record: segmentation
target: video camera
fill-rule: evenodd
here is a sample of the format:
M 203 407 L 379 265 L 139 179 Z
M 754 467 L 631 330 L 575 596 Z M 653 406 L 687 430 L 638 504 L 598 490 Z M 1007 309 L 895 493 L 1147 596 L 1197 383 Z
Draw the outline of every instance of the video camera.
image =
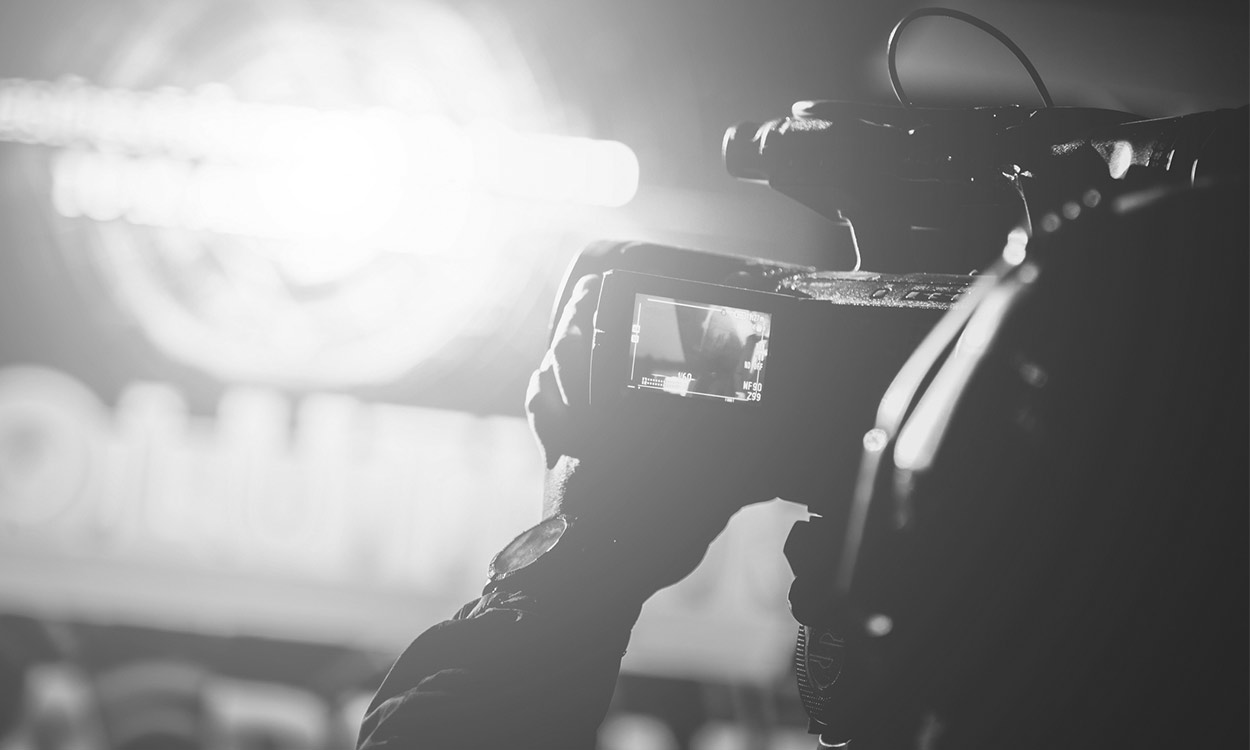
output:
M 895 244 L 909 245 L 917 272 L 834 270 L 638 243 L 606 244 L 589 248 L 570 268 L 559 310 L 572 282 L 587 272 L 604 275 L 595 321 L 591 385 L 592 407 L 609 414 L 707 417 L 731 433 L 772 471 L 777 496 L 829 513 L 851 492 L 863 435 L 873 425 L 877 404 L 887 385 L 939 319 L 980 280 L 971 270 L 991 267 L 1010 231 L 1026 219 L 1018 176 L 1049 154 L 1032 141 L 1075 136 L 1077 131 L 1130 117 L 1102 111 L 1049 113 L 1015 107 L 913 113 L 902 109 L 833 102 L 800 102 L 792 116 L 761 125 L 747 122 L 728 129 L 723 144 L 724 161 L 731 176 L 766 183 L 846 228 L 853 243 L 863 240 L 871 264 L 888 237 L 921 236 Z
M 767 183 L 876 242 L 894 236 L 923 267 L 951 270 L 973 263 L 985 273 L 893 273 L 825 269 L 641 243 L 605 243 L 590 247 L 570 267 L 558 311 L 576 279 L 590 272 L 604 276 L 594 323 L 590 392 L 592 408 L 642 423 L 689 419 L 712 425 L 767 470 L 778 497 L 806 505 L 813 517 L 794 526 L 784 550 L 796 576 L 788 599 L 799 626 L 795 660 L 801 698 L 824 747 L 858 738 L 865 747 L 905 747 L 922 733 L 955 723 L 975 747 L 999 745 L 1011 722 L 991 727 L 993 699 L 974 710 L 953 703 L 1003 678 L 995 656 L 967 634 L 998 638 L 1016 628 L 1047 701 L 1072 693 L 1054 664 L 1099 660 L 1083 651 L 1085 634 L 1059 629 L 1039 637 L 1019 622 L 1022 612 L 1049 611 L 1042 593 L 1064 582 L 1074 599 L 1121 580 L 1105 573 L 1108 535 L 1132 561 L 1171 541 L 1168 521 L 1114 530 L 1128 508 L 1121 495 L 1162 519 L 1173 517 L 1177 492 L 1227 493 L 1247 440 L 1199 412 L 1171 412 L 1151 420 L 1148 409 L 1182 393 L 1204 393 L 1210 412 L 1244 401 L 1245 362 L 1209 346 L 1193 350 L 1193 330 L 1231 347 L 1246 340 L 1238 316 L 1219 313 L 1219 299 L 1244 299 L 1245 225 L 1229 225 L 1245 204 L 1245 109 L 1154 122 L 1103 111 L 964 110 L 921 114 L 877 108 L 870 123 L 859 105 L 802 103 L 792 117 L 728 130 L 724 158 L 731 174 Z M 907 123 L 934 129 L 925 138 L 938 155 L 897 160 L 877 172 L 861 154 L 843 171 L 838 154 L 856 152 L 844 131 L 869 129 L 887 150 Z M 1244 517 L 1228 502 L 1203 555 L 1176 562 L 1196 580 L 1212 580 L 1218 568 L 1237 569 Z M 1108 667 L 1128 713 L 1136 697 L 1197 711 L 1224 704 L 1160 691 L 1142 697 L 1139 671 Z M 1152 133 L 1169 133 L 1175 145 L 1164 169 L 1141 163 L 1116 175 L 1116 143 L 1149 142 Z M 1169 270 L 1177 242 L 1202 245 L 1207 272 L 1182 284 Z M 1226 673 L 1202 658 L 1167 667 L 1172 684 Z M 1221 436 L 1218 446 L 1201 456 L 1183 451 L 1181 436 L 1206 429 Z M 1078 731 L 1102 731 L 1137 719 L 1088 716 L 1067 705 Z M 1017 588 L 1002 577 L 1023 554 L 1041 574 Z M 943 207 L 922 230 L 913 225 L 930 191 Z M 1148 447 L 1120 445 L 1117 419 L 1132 433 L 1151 436 Z M 929 180 L 920 165 L 981 164 Z M 1162 346 L 1163 360 L 1143 365 L 1137 353 Z M 1049 544 L 1074 545 L 1067 558 L 1049 558 Z M 1203 177 L 1191 141 L 1208 144 Z M 1203 386 L 1216 371 L 1231 373 L 1222 386 Z M 957 134 L 969 122 L 980 148 Z M 1191 357 L 1181 365 L 1169 359 L 1187 345 Z M 1144 643 L 1173 631 L 1145 628 Z M 1227 727 L 1227 712 L 1212 720 L 1213 733 Z M 1086 528 L 1077 532 L 1064 525 L 1075 514 Z M 881 246 L 864 241 L 870 264 Z M 1232 647 L 1221 635 L 1209 653 Z
M 854 466 L 836 458 L 856 456 L 862 431 L 847 428 L 871 423 L 875 405 L 858 393 L 877 396 L 944 311 L 970 287 L 974 277 L 928 274 L 895 276 L 785 269 L 776 265 L 744 262 L 734 277 L 714 283 L 613 269 L 605 272 L 595 320 L 590 392 L 591 406 L 609 419 L 626 412 L 635 418 L 697 419 L 716 425 L 756 458 L 756 465 L 769 467 L 776 495 L 820 510 L 846 489 Z M 666 249 L 665 254 L 683 256 L 688 263 L 700 258 L 689 250 Z M 626 248 L 624 258 L 643 248 Z
M 1077 559 L 1037 563 L 1051 572 L 1012 598 L 980 599 L 1005 561 L 1049 536 L 1071 542 L 1065 513 L 1080 513 L 1092 529 L 1126 508 L 1105 503 L 1107 477 L 1141 476 L 1136 502 L 1172 512 L 1165 488 L 1182 480 L 1222 496 L 1244 440 L 1213 424 L 1220 450 L 1178 462 L 1179 436 L 1204 429 L 1174 413 L 1129 428 L 1152 439 L 1148 449 L 1121 450 L 1113 432 L 1084 454 L 1073 449 L 1125 416 L 1187 392 L 1235 402 L 1240 390 L 1205 386 L 1210 372 L 1225 371 L 1244 387 L 1245 361 L 1222 362 L 1219 348 L 1201 348 L 1184 363 L 1138 365 L 1136 352 L 1164 346 L 1164 362 L 1199 330 L 1230 347 L 1245 341 L 1234 316 L 1217 312 L 1218 300 L 1244 298 L 1245 227 L 1228 224 L 1244 206 L 1246 109 L 1151 121 L 1103 111 L 960 110 L 931 118 L 927 143 L 963 143 L 962 158 L 903 159 L 903 164 L 982 164 L 958 176 L 926 181 L 920 168 L 864 174 L 872 160 L 837 170 L 837 153 L 856 151 L 838 131 L 880 128 L 881 143 L 902 137 L 881 108 L 869 124 L 858 105 L 804 103 L 787 119 L 729 129 L 724 150 L 730 173 L 760 180 L 856 230 L 851 236 L 900 239 L 920 267 L 954 270 L 974 262 L 985 273 L 890 273 L 826 269 L 638 243 L 600 244 L 587 249 L 570 268 L 565 288 L 586 272 L 602 274 L 591 365 L 591 406 L 646 422 L 689 418 L 715 424 L 769 471 L 777 496 L 807 505 L 814 517 L 795 525 L 785 549 L 796 576 L 789 601 L 799 625 L 795 669 L 812 730 L 829 746 L 856 736 L 902 742 L 943 711 L 932 708 L 932 694 L 962 674 L 993 674 L 984 654 L 946 648 L 963 637 L 961 611 L 1005 623 L 1036 604 L 1040 588 L 1070 577 L 1073 592 L 1103 580 Z M 1203 246 L 1206 272 L 1184 284 L 1169 271 L 1179 244 Z M 1172 143 L 1165 165 L 1116 163 L 1128 143 Z M 1241 547 L 1213 541 L 1209 557 L 1182 565 L 1203 581 Z M 927 190 L 950 212 L 936 230 L 912 228 Z M 970 122 L 980 129 L 980 157 L 966 140 L 938 132 Z M 1167 544 L 1170 526 L 1135 535 L 1133 545 Z M 860 201 L 842 213 L 840 198 L 866 185 Z M 1007 513 L 1039 521 L 1029 538 Z M 1064 695 L 1043 663 L 1037 681 Z M 931 115 L 895 111 L 895 124 Z M 814 112 L 851 117 L 850 123 L 812 117 Z M 1117 691 L 1141 682 L 1127 671 Z M 870 264 L 881 245 L 864 242 Z M 1088 561 L 1107 549 L 1091 542 Z M 1243 528 L 1234 517 L 1217 528 Z M 1061 650 L 1078 637 L 1064 631 Z
M 604 276 L 593 328 L 591 408 L 639 422 L 692 419 L 714 425 L 766 468 L 778 497 L 806 505 L 813 517 L 794 526 L 784 551 L 796 576 L 788 600 L 799 626 L 794 664 L 810 730 L 825 747 L 940 747 L 1147 746 L 1244 734 L 1245 613 L 1213 615 L 1208 639 L 1170 656 L 1190 617 L 1221 600 L 1244 602 L 1245 430 L 1246 107 L 1152 121 L 1108 110 L 1054 107 L 1028 61 L 1046 108 L 918 109 L 895 88 L 903 107 L 800 101 L 787 118 L 730 127 L 723 143 L 726 168 L 733 177 L 765 183 L 845 228 L 857 261 L 820 268 L 639 243 L 601 243 L 585 250 L 570 268 L 555 310 L 561 311 L 577 278 L 592 273 Z M 1083 627 L 1062 617 L 1100 606 L 1112 627 Z M 1167 610 L 1148 622 L 1136 620 L 1133 602 L 1147 593 Z M 1180 249 L 1202 253 L 1201 274 L 1174 273 Z M 1184 687 L 1219 684 L 1203 694 Z M 1211 437 L 1195 450 L 1191 435 Z

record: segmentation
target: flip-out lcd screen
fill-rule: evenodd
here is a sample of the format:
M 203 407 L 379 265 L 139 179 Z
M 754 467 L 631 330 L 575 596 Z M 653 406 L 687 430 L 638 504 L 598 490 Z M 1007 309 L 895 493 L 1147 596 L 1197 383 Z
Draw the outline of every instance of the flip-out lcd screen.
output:
M 631 329 L 629 388 L 673 394 L 685 397 L 714 399 L 729 402 L 758 402 L 762 398 L 771 324 L 770 314 L 745 309 L 685 301 L 651 294 L 636 294 Z

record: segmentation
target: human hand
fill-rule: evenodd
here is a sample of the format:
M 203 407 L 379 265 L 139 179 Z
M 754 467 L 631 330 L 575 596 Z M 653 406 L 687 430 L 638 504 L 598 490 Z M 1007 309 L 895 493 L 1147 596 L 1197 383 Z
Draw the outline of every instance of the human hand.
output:
M 591 431 L 589 405 L 590 359 L 593 331 L 593 319 L 602 280 L 599 275 L 587 275 L 578 280 L 554 328 L 551 343 L 538 368 L 531 376 L 526 397 L 526 410 L 530 426 L 539 442 L 548 470 L 553 469 L 561 455 L 575 455 L 574 446 L 583 445 Z
M 767 467 L 737 452 L 728 414 L 700 413 L 678 408 L 641 412 L 636 410 L 607 412 L 591 408 L 589 396 L 591 340 L 601 278 L 587 275 L 578 282 L 554 330 L 552 344 L 530 382 L 527 398 L 528 419 L 543 449 L 548 469 L 544 505 L 544 518 L 561 512 L 602 529 L 617 545 L 636 552 L 628 572 L 637 584 L 652 591 L 681 579 L 694 569 L 732 514 L 745 505 L 772 498 Z

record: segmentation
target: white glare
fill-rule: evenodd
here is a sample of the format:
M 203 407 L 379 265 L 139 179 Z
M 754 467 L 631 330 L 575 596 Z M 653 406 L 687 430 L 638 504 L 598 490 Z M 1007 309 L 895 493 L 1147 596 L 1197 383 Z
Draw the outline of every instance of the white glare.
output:
M 379 1 L 250 8 L 250 4 L 165 4 L 136 24 L 130 40 L 100 40 L 117 46 L 116 61 L 91 72 L 92 81 L 72 75 L 53 81 L 0 78 L 0 142 L 31 144 L 48 157 L 50 210 L 68 220 L 58 242 L 167 355 L 233 381 L 334 384 L 385 383 L 441 358 L 458 336 L 495 329 L 505 311 L 522 307 L 540 290 L 528 283 L 546 261 L 544 247 L 527 234 L 547 216 L 560 216 L 579 206 L 620 206 L 632 198 L 638 187 L 638 159 L 625 144 L 571 136 L 573 118 L 541 84 L 504 18 L 482 8 L 470 18 L 443 3 Z M 213 34 L 230 41 L 222 45 L 207 44 Z
M 639 165 L 635 153 L 624 143 L 566 136 L 518 133 L 502 127 L 474 127 L 473 135 L 447 118 L 405 116 L 382 107 L 360 112 L 241 103 L 222 86 L 210 87 L 206 93 L 134 92 L 94 87 L 75 79 L 58 83 L 0 80 L 0 140 L 51 145 L 86 144 L 95 148 L 71 151 L 76 162 L 57 171 L 55 189 L 61 214 L 158 226 L 174 226 L 266 238 L 381 242 L 415 222 L 437 247 L 456 234 L 447 224 L 463 216 L 467 191 L 477 190 L 524 199 L 612 207 L 626 205 L 638 191 Z M 187 129 L 189 112 L 204 118 L 202 123 Z
M 1132 165 L 1134 157 L 1132 143 L 1121 140 L 1115 142 L 1112 146 L 1108 158 L 1108 167 L 1110 175 L 1113 179 L 1123 179 Z
M 877 614 L 868 618 L 865 624 L 866 629 L 869 634 L 875 637 L 882 637 L 888 635 L 893 629 L 893 622 L 891 618 L 883 614 Z
M 863 445 L 866 450 L 872 452 L 879 452 L 885 448 L 888 444 L 888 435 L 883 429 L 875 428 L 866 432 L 863 438 Z
M 1028 235 L 1027 231 L 1021 228 L 1015 228 L 1009 233 L 1006 244 L 1003 250 L 1002 255 L 1003 259 L 1012 265 L 1018 265 L 1023 262 L 1026 256 L 1026 250 L 1028 239 Z

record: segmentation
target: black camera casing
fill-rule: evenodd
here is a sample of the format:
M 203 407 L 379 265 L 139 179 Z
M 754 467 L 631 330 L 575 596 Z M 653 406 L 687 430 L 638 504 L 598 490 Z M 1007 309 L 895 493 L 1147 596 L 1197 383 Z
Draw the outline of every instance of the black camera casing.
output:
M 831 513 L 846 506 L 865 432 L 872 428 L 879 400 L 911 352 L 974 278 L 927 275 L 894 276 L 867 273 L 799 272 L 769 281 L 775 292 L 618 270 L 605 272 L 595 317 L 590 390 L 591 407 L 611 425 L 633 425 L 639 434 L 661 429 L 666 422 L 702 424 L 720 440 L 729 435 L 744 457 L 767 472 L 777 497 L 806 505 L 815 513 Z M 694 398 L 653 388 L 631 387 L 631 339 L 639 295 L 670 299 L 694 305 L 719 306 L 764 313 L 772 320 L 758 400 Z M 735 276 L 738 281 L 750 282 L 751 273 Z

